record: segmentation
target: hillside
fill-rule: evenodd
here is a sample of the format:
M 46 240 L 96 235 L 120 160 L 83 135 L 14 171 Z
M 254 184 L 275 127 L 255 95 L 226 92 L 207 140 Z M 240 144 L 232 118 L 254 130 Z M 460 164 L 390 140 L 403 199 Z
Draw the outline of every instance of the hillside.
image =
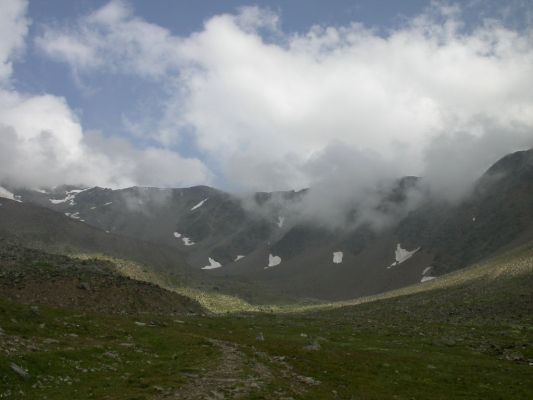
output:
M 430 279 L 499 253 L 533 238 L 533 149 L 508 155 L 497 162 L 479 179 L 471 192 L 459 202 L 451 203 L 434 196 L 423 179 L 407 177 L 380 188 L 381 200 L 374 211 L 390 221 L 379 229 L 368 224 L 356 224 L 350 228 L 350 219 L 357 218 L 358 206 L 355 202 L 344 227 L 328 228 L 301 216 L 313 189 L 296 192 L 258 193 L 238 196 L 204 186 L 181 189 L 133 188 L 119 190 L 65 187 L 36 191 L 24 190 L 14 191 L 13 197 L 23 202 L 8 202 L 0 225 L 16 233 L 23 225 L 27 235 L 33 229 L 51 232 L 50 245 L 59 240 L 94 252 L 99 251 L 154 267 L 157 271 L 214 287 L 261 302 L 261 292 L 270 293 L 267 297 L 304 298 L 340 300 L 380 293 Z M 22 213 L 21 205 L 36 204 L 65 215 L 61 223 L 70 228 L 60 232 L 53 228 L 60 216 L 35 217 L 35 210 Z M 100 233 L 91 233 L 93 239 L 87 240 L 90 225 Z M 257 285 L 258 289 L 242 290 L 246 284 Z M 71 226 L 86 234 L 70 233 Z M 419 203 L 409 203 L 415 193 Z
M 269 287 L 242 277 L 229 278 L 214 276 L 205 271 L 189 266 L 181 249 L 174 246 L 159 244 L 122 235 L 109 233 L 84 223 L 43 207 L 24 202 L 19 202 L 3 198 L 0 201 L 0 235 L 23 247 L 37 249 L 45 252 L 112 262 L 119 265 L 123 273 L 132 272 L 153 282 L 174 288 L 182 288 L 234 295 L 254 303 L 295 301 L 295 296 L 283 295 L 275 288 Z
M 84 260 L 58 255 L 50 254 L 21 246 L 12 240 L 0 237 L 0 297 L 22 304 L 53 306 L 70 309 L 77 309 L 88 312 L 96 312 L 112 314 L 134 314 L 145 313 L 171 315 L 181 315 L 189 313 L 203 313 L 202 308 L 189 298 L 162 289 L 154 284 L 134 280 L 119 274 L 114 263 L 93 259 Z
M 0 324 L 2 334 L 0 344 L 1 395 L 10 398 L 88 399 L 92 398 L 203 399 L 207 398 L 318 399 L 450 399 L 527 399 L 533 395 L 532 373 L 533 353 L 532 319 L 533 245 L 529 244 L 492 260 L 452 274 L 447 278 L 426 283 L 377 301 L 313 312 L 234 314 L 221 317 L 193 316 L 177 319 L 148 314 L 131 318 L 51 309 L 47 307 L 32 308 L 0 300 Z
M 0 232 L 18 237 L 22 241 L 29 247 L 34 247 L 57 252 L 70 254 L 81 253 L 100 253 L 121 258 L 128 258 L 158 270 L 171 271 L 178 277 L 185 280 L 197 272 L 188 266 L 179 250 L 174 248 L 163 246 L 105 232 L 45 208 L 25 203 L 1 199 L 0 216 Z
M 433 200 L 427 201 L 414 211 L 398 225 L 396 232 L 403 242 L 416 243 L 434 255 L 433 265 L 437 275 L 461 268 L 480 259 L 533 239 L 533 149 L 507 155 L 493 165 L 477 182 L 470 195 L 458 204 L 449 204 Z

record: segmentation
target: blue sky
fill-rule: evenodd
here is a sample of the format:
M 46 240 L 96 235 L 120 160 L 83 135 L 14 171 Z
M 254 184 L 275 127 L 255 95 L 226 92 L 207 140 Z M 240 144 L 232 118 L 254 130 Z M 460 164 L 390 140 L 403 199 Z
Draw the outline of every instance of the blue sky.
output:
M 165 0 L 151 1 L 128 1 L 137 14 L 148 22 L 165 27 L 175 35 L 186 36 L 201 30 L 205 21 L 218 14 L 234 13 L 243 6 L 256 5 L 274 10 L 280 14 L 282 29 L 287 32 L 306 32 L 312 25 L 338 26 L 347 25 L 355 21 L 380 30 L 387 30 L 402 23 L 411 16 L 422 11 L 430 2 L 426 0 L 393 1 L 379 0 L 368 1 L 337 0 L 332 2 L 299 0 L 287 1 L 222 1 L 218 0 L 180 1 Z M 79 111 L 79 116 L 85 127 L 111 134 L 129 135 L 128 128 L 123 125 L 123 114 L 135 114 L 149 103 L 157 107 L 156 99 L 162 90 L 159 86 L 127 76 L 99 74 L 95 76 L 84 76 L 82 84 L 71 76 L 68 66 L 42 56 L 38 50 L 30 46 L 24 58 L 16 65 L 15 74 L 16 84 L 20 89 L 31 92 L 44 92 L 66 97 L 73 108 Z M 76 19 L 106 5 L 108 0 L 48 0 L 44 1 L 33 1 L 29 3 L 28 15 L 32 21 L 29 35 L 38 35 L 46 25 L 72 24 Z M 186 155 L 196 154 L 196 148 L 186 139 L 179 149 Z M 139 146 L 147 144 L 141 138 L 132 136 L 131 140 Z
M 115 186 L 140 185 L 173 186 L 209 184 L 234 190 L 285 189 L 312 185 L 321 180 L 333 180 L 339 170 L 347 171 L 346 180 L 363 184 L 369 179 L 381 179 L 392 174 L 422 174 L 439 178 L 445 187 L 452 185 L 449 176 L 442 176 L 434 155 L 451 148 L 480 149 L 471 164 L 475 175 L 499 154 L 529 145 L 532 117 L 532 1 L 473 0 L 468 2 L 388 1 L 189 1 L 80 1 L 54 0 L 43 1 L 3 0 L 5 25 L 17 27 L 0 39 L 0 62 L 10 70 L 0 81 L 5 111 L 0 117 L 5 150 L 36 161 L 28 170 L 6 166 L 1 180 L 20 185 L 75 183 Z M 30 171 L 49 169 L 45 177 Z
M 229 1 L 211 0 L 183 1 L 164 0 L 150 1 L 129 1 L 136 13 L 147 21 L 168 28 L 174 35 L 185 36 L 201 30 L 205 21 L 218 14 L 235 13 L 240 7 L 254 5 L 271 9 L 279 13 L 284 32 L 306 32 L 312 25 L 337 26 L 348 25 L 353 22 L 359 22 L 378 30 L 386 32 L 402 24 L 411 17 L 420 13 L 432 3 L 427 0 L 408 0 L 404 1 L 374 0 L 357 1 L 349 0 L 319 1 L 300 0 L 284 1 Z M 50 93 L 66 97 L 73 108 L 82 111 L 80 117 L 87 128 L 128 135 L 127 129 L 122 125 L 122 113 L 137 112 L 142 98 L 158 97 L 160 88 L 134 78 L 104 75 L 84 77 L 84 82 L 90 89 L 81 87 L 69 76 L 70 72 L 67 66 L 44 57 L 34 48 L 30 48 L 15 69 L 16 85 L 25 91 Z M 30 2 L 28 12 L 31 21 L 30 36 L 39 34 L 43 26 L 58 24 L 71 24 L 78 18 L 106 5 L 108 0 L 47 0 Z M 464 8 L 464 19 L 472 22 L 484 14 L 498 17 L 500 1 L 484 1 Z M 519 26 L 524 24 L 524 14 L 515 11 L 505 22 Z M 188 153 L 195 150 L 185 146 L 184 151 Z

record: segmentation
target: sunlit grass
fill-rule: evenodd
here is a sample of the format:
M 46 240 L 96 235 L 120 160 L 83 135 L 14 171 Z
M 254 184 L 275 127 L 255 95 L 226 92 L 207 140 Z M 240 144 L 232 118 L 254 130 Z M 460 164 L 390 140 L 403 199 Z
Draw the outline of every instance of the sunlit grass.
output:
M 188 297 L 196 301 L 211 313 L 218 314 L 246 312 L 297 313 L 319 311 L 357 305 L 375 301 L 454 287 L 481 280 L 490 280 L 514 277 L 533 272 L 533 245 L 529 244 L 466 268 L 441 276 L 436 279 L 420 284 L 416 284 L 379 294 L 344 301 L 326 302 L 319 302 L 315 304 L 290 303 L 284 304 L 264 304 L 258 305 L 252 304 L 236 296 L 183 285 L 164 274 L 154 272 L 149 268 L 135 262 L 99 254 L 72 254 L 71 256 L 82 259 L 96 259 L 109 261 L 115 265 L 116 271 L 125 276 L 138 280 L 153 283 L 163 288 Z

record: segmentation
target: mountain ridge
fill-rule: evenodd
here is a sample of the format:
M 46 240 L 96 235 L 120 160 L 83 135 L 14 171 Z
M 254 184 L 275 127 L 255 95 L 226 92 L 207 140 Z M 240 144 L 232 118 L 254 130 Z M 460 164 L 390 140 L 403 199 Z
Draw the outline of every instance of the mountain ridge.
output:
M 332 229 L 302 218 L 300 210 L 312 189 L 281 192 L 261 192 L 238 196 L 207 186 L 196 186 L 180 189 L 137 187 L 121 189 L 59 187 L 51 191 L 14 190 L 14 195 L 23 202 L 43 206 L 106 232 L 173 249 L 192 270 L 206 269 L 210 277 L 227 281 L 241 279 L 258 282 L 286 294 L 330 300 L 339 300 L 378 293 L 434 278 L 533 238 L 533 149 L 508 154 L 497 161 L 477 180 L 470 194 L 454 205 L 434 197 L 427 189 L 424 179 L 412 176 L 401 178 L 380 190 L 380 199 L 374 209 L 376 213 L 391 218 L 378 229 L 368 222 Z M 357 203 L 351 211 L 347 210 L 347 220 L 358 218 Z M 419 197 L 414 207 L 410 202 L 413 192 Z

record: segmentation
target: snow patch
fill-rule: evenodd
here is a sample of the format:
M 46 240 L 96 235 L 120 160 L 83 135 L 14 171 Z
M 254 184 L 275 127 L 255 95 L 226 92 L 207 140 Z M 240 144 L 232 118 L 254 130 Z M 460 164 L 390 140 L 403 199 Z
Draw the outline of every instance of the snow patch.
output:
M 67 196 L 66 198 L 62 199 L 49 199 L 49 201 L 53 204 L 58 204 L 66 202 L 72 199 Z
M 65 213 L 65 215 L 71 218 L 78 220 L 80 220 L 80 217 L 79 212 L 71 213 L 67 213 L 69 212 Z
M 68 204 L 72 206 L 76 204 L 74 200 L 77 195 L 82 192 L 90 189 L 91 188 L 87 188 L 83 189 L 79 189 L 71 190 L 66 192 L 66 197 L 62 199 L 49 199 L 49 201 L 53 204 L 59 204 L 63 203 L 68 202 Z
M 191 239 L 186 237 L 182 237 L 183 244 L 186 246 L 191 246 L 195 244 Z
M 201 269 L 205 270 L 209 270 L 219 268 L 223 266 L 220 263 L 213 259 L 209 257 L 208 260 L 210 264 L 210 265 L 202 267 Z
M 343 252 L 341 251 L 336 251 L 338 252 L 333 252 L 333 263 L 338 264 L 342 263 L 343 259 Z
M 180 237 L 182 241 L 185 246 L 191 246 L 195 244 L 190 238 L 186 237 L 182 234 L 178 232 L 173 232 L 173 236 L 179 239 Z
M 269 262 L 267 267 L 264 267 L 264 269 L 270 268 L 278 265 L 282 262 L 281 257 L 272 255 L 273 254 L 269 254 Z
M 396 247 L 395 254 L 395 260 L 388 268 L 398 265 L 406 261 L 412 257 L 416 252 L 420 250 L 420 247 L 419 247 L 412 251 L 409 251 L 401 247 L 400 243 L 398 243 Z
M 21 202 L 20 197 L 13 194 L 13 193 L 1 186 L 0 187 L 0 197 L 5 198 L 19 202 Z
M 472 217 L 472 221 L 475 222 L 476 221 L 476 217 Z
M 243 255 L 237 255 L 237 256 L 234 261 L 235 262 L 236 262 L 246 257 Z
M 103 205 L 103 206 L 107 206 L 112 204 L 114 202 L 108 202 Z
M 422 271 L 422 277 L 420 281 L 422 283 L 437 278 L 435 277 L 430 275 L 433 270 L 433 267 L 431 266 L 427 267 Z
M 277 226 L 280 228 L 282 228 L 285 220 L 285 217 L 281 216 L 278 216 Z
M 204 199 L 190 209 L 192 211 L 193 211 L 201 207 L 208 199 L 209 198 L 206 198 Z

